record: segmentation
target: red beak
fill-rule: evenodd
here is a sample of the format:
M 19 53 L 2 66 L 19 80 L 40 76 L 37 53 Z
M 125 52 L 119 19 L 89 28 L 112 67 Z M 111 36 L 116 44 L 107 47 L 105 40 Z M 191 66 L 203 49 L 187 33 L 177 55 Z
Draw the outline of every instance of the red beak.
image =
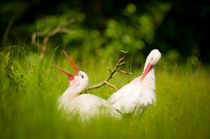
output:
M 70 58 L 66 52 L 64 51 L 63 51 L 69 60 L 70 62 L 73 66 L 77 73 L 77 76 L 79 74 L 79 70 L 72 60 Z
M 149 62 L 148 64 L 143 74 L 144 75 L 142 75 L 140 80 L 142 80 L 147 74 L 151 68 L 152 66 Z
M 53 67 L 67 74 L 70 81 L 72 81 L 73 80 L 75 75 L 68 72 L 64 70 L 53 65 L 52 64 Z M 72 60 L 70 58 L 66 52 L 64 51 L 63 51 L 65 55 L 66 55 L 70 62 L 73 66 L 77 73 L 77 76 L 79 74 L 79 70 Z

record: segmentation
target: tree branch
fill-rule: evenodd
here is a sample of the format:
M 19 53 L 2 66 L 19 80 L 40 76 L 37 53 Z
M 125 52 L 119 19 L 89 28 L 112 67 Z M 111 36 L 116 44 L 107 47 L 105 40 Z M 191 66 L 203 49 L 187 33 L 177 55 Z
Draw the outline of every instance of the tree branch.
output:
M 125 63 L 127 62 L 123 62 L 123 61 L 127 55 L 128 52 L 126 51 L 121 50 L 121 53 L 123 53 L 123 56 L 119 59 L 117 64 L 115 68 L 113 69 L 115 70 L 111 70 L 109 67 L 108 69 L 110 72 L 109 76 L 103 81 L 95 85 L 89 86 L 91 87 L 86 88 L 86 90 L 89 90 L 101 87 L 102 86 L 107 85 L 113 88 L 117 91 L 118 89 L 117 87 L 109 82 L 108 81 L 113 77 L 114 73 L 118 71 L 119 72 L 123 73 L 124 74 L 131 75 L 132 73 L 124 71 L 119 69 L 121 65 L 127 64 Z
M 64 27 L 72 23 L 73 21 L 74 23 L 74 19 L 70 19 L 70 20 L 57 26 L 56 28 L 51 31 L 43 32 L 34 32 L 32 35 L 32 43 L 38 47 L 41 45 L 37 42 L 36 38 L 37 40 L 37 37 L 43 37 L 43 40 L 41 46 L 41 52 L 40 59 L 43 59 L 46 51 L 48 40 L 49 42 L 50 37 L 51 37 L 57 34 L 58 33 L 72 33 L 73 31 L 68 30 L 70 29 L 64 28 Z

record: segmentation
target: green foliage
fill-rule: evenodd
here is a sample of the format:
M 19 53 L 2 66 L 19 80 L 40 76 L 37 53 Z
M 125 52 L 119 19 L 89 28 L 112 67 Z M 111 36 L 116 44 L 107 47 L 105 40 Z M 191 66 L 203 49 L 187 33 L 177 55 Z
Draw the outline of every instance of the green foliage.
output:
M 2 0 L 0 6 L 0 20 L 1 24 L 0 29 L 1 32 L 0 37 L 1 49 L 10 45 L 25 45 L 27 48 L 31 43 L 31 35 L 35 32 L 40 32 L 47 33 L 51 31 L 61 24 L 71 19 L 75 19 L 74 23 L 65 27 L 75 33 L 69 34 L 59 33 L 52 37 L 48 43 L 48 47 L 53 49 L 59 47 L 58 50 L 66 48 L 78 48 L 85 49 L 84 55 L 87 52 L 93 52 L 93 55 L 101 55 L 101 53 L 107 53 L 114 55 L 116 50 L 122 49 L 127 50 L 134 55 L 142 56 L 141 51 L 149 51 L 153 48 L 158 48 L 167 51 L 176 49 L 182 57 L 186 59 L 185 63 L 189 57 L 197 57 L 198 60 L 208 62 L 209 56 L 209 51 L 206 45 L 208 42 L 208 31 L 206 30 L 209 17 L 209 5 L 202 1 L 197 2 L 183 1 L 159 1 L 161 0 L 149 1 L 144 0 L 142 1 L 126 1 L 117 3 L 112 0 L 104 0 L 100 1 L 94 0 L 89 2 L 80 0 L 74 1 L 64 1 L 54 2 L 47 0 L 38 0 L 28 1 L 24 0 L 18 1 Z M 37 42 L 41 42 L 43 38 L 39 37 Z M 188 6 L 190 2 L 192 6 Z M 97 48 L 103 49 L 99 51 Z M 46 52 L 50 51 L 48 48 Z
M 58 27 L 58 25 L 62 24 L 72 19 L 74 19 L 75 20 L 77 24 L 76 25 L 77 27 L 83 20 L 84 22 L 84 15 L 81 13 L 73 11 L 66 11 L 65 14 L 61 15 L 52 15 L 39 19 L 35 22 L 36 29 L 39 31 L 43 32 L 47 32 L 51 31 L 57 27 Z M 74 29 L 75 28 L 75 24 L 68 26 L 66 27 L 72 29 Z
M 136 12 L 136 8 L 135 4 L 131 3 L 128 3 L 125 10 L 125 15 L 129 16 L 130 15 L 134 14 Z
M 103 55 L 105 52 L 108 55 L 116 55 L 116 51 L 122 50 L 128 50 L 130 54 L 136 55 L 136 54 L 140 55 L 141 50 L 143 50 L 147 44 L 151 44 L 155 35 L 155 31 L 158 26 L 162 21 L 170 8 L 170 5 L 167 3 L 154 3 L 156 4 L 146 6 L 146 10 L 141 13 L 135 11 L 140 10 L 133 3 L 129 3 L 124 10 L 124 14 L 122 18 L 118 20 L 114 19 L 107 20 L 105 24 L 105 28 L 102 30 L 98 30 L 97 28 L 93 29 L 88 28 L 82 24 L 85 18 L 83 14 L 77 12 L 69 11 L 61 16 L 49 16 L 44 19 L 40 19 L 36 22 L 36 26 L 39 31 L 43 32 L 47 32 L 51 31 L 56 28 L 59 24 L 64 23 L 71 19 L 75 19 L 75 23 L 70 24 L 66 28 L 73 31 L 73 33 L 67 34 L 63 34 L 60 39 L 57 35 L 56 39 L 49 40 L 50 45 L 47 46 L 56 48 L 58 44 L 68 49 L 81 49 L 80 56 L 86 57 L 87 54 L 96 55 Z
M 12 59 L 10 59 L 8 64 L 7 67 L 8 72 L 8 76 L 15 85 L 16 86 L 22 87 L 26 84 L 24 83 L 26 79 L 25 78 L 25 73 L 24 69 L 20 66 L 16 60 Z

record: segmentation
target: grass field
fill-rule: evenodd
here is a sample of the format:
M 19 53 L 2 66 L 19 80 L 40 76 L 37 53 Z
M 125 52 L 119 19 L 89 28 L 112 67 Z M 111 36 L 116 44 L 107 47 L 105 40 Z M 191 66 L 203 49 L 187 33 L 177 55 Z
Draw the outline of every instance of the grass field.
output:
M 195 68 L 187 65 L 182 65 L 172 64 L 161 61 L 156 70 L 156 90 L 157 100 L 156 105 L 152 106 L 148 109 L 139 117 L 123 119 L 119 121 L 111 119 L 99 119 L 86 125 L 79 123 L 76 119 L 71 121 L 66 120 L 57 109 L 57 99 L 65 90 L 68 86 L 68 80 L 64 74 L 52 68 L 50 64 L 54 64 L 71 72 L 75 72 L 63 54 L 57 57 L 49 56 L 44 61 L 39 61 L 39 56 L 34 53 L 27 53 L 27 56 L 22 56 L 17 54 L 1 53 L 0 85 L 1 89 L 0 94 L 0 139 L 22 139 L 26 138 L 30 139 L 65 138 L 101 138 L 153 138 L 164 138 L 168 139 L 175 138 L 210 138 L 210 79 L 209 68 L 201 65 Z M 94 84 L 104 80 L 108 73 L 107 66 L 113 67 L 114 65 L 111 59 L 102 59 L 98 62 L 99 58 L 93 57 L 85 60 L 75 61 L 76 64 L 80 69 L 88 74 L 90 80 L 90 84 Z M 131 66 L 128 62 L 125 70 L 133 72 L 131 76 L 116 73 L 111 81 L 114 84 L 119 88 L 141 74 L 142 69 L 137 69 Z M 107 99 L 114 91 L 112 88 L 105 86 L 98 89 L 89 91 L 84 93 L 91 93 Z M 74 53 L 71 56 L 74 61 Z

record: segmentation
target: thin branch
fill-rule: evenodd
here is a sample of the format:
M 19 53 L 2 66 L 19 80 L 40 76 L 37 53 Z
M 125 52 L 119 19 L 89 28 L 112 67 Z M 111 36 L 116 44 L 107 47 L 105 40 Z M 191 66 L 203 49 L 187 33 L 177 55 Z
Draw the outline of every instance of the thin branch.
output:
M 32 43 L 38 47 L 41 45 L 37 42 L 36 38 L 37 40 L 37 37 L 43 37 L 43 40 L 41 46 L 41 52 L 40 59 L 43 59 L 46 51 L 48 40 L 49 42 L 50 37 L 51 37 L 57 34 L 58 33 L 70 33 L 74 32 L 64 27 L 72 23 L 73 21 L 74 23 L 74 19 L 70 19 L 70 20 L 64 23 L 62 23 L 56 27 L 56 28 L 51 31 L 43 32 L 34 32 L 32 35 Z
M 118 89 L 116 86 L 112 84 L 107 81 L 105 83 L 111 87 L 115 89 L 116 92 Z
M 108 81 L 113 77 L 114 73 L 118 71 L 119 72 L 123 73 L 124 74 L 130 75 L 133 74 L 119 69 L 120 67 L 121 66 L 127 63 L 125 62 L 123 62 L 123 61 L 127 55 L 128 52 L 126 51 L 121 50 L 121 53 L 123 53 L 123 56 L 119 59 L 117 64 L 115 68 L 113 69 L 115 70 L 111 70 L 109 67 L 108 69 L 110 73 L 108 77 L 103 81 L 95 85 L 89 86 L 91 87 L 86 88 L 86 90 L 89 90 L 101 87 L 102 86 L 107 85 L 113 88 L 117 91 L 118 89 L 117 87 L 109 82 Z
M 133 73 L 123 71 L 123 70 L 118 69 L 118 73 L 119 72 L 130 75 Z
M 36 38 L 42 36 L 46 35 L 46 32 L 34 32 L 32 35 L 32 43 L 38 47 L 39 47 L 39 45 L 36 41 Z

